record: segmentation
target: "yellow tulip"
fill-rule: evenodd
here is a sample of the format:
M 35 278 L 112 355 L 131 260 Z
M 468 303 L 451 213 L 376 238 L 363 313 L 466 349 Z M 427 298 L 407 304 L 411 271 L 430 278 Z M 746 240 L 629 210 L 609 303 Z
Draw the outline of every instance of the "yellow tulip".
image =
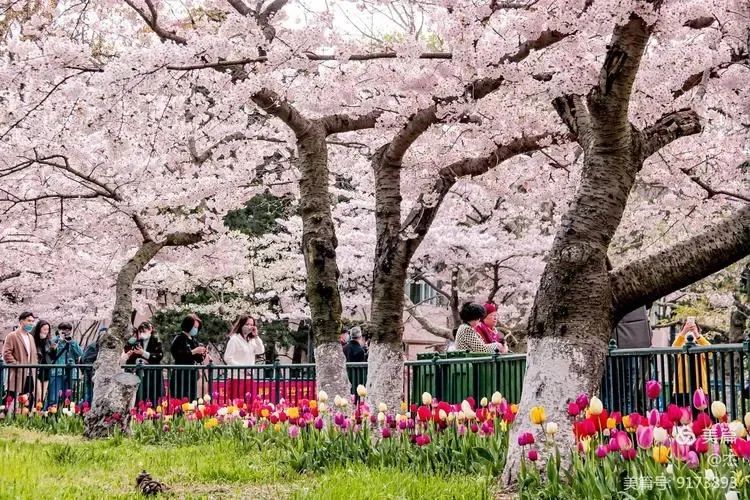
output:
M 668 447 L 661 445 L 657 446 L 654 446 L 652 452 L 654 460 L 661 464 L 666 464 L 669 458 L 670 450 Z
M 531 408 L 530 413 L 530 419 L 532 423 L 536 425 L 540 425 L 546 421 L 546 416 L 544 408 L 540 406 L 536 406 Z
M 616 419 L 609 417 L 606 422 L 606 427 L 611 430 L 612 428 L 613 430 L 616 426 Z

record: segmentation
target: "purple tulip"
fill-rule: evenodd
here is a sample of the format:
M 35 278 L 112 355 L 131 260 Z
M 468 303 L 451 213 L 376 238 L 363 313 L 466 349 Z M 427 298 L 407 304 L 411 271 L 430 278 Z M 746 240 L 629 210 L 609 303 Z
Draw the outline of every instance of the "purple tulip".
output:
M 586 394 L 582 394 L 577 397 L 577 398 L 575 402 L 579 409 L 583 409 L 587 407 L 589 402 L 588 396 Z
M 389 428 L 388 427 L 384 427 L 381 432 L 382 437 L 383 439 L 387 439 L 391 437 L 391 432 Z
M 299 427 L 295 425 L 291 425 L 288 430 L 288 433 L 289 437 L 294 439 L 298 437 L 300 432 L 300 428 Z
M 322 418 L 321 417 L 317 417 L 314 422 L 314 425 L 315 429 L 320 430 L 324 427 L 324 422 Z
M 606 445 L 599 445 L 596 449 L 596 454 L 598 458 L 605 458 L 609 451 Z
M 340 412 L 337 412 L 334 417 L 334 424 L 338 426 L 343 428 L 345 425 L 345 419 L 344 415 Z

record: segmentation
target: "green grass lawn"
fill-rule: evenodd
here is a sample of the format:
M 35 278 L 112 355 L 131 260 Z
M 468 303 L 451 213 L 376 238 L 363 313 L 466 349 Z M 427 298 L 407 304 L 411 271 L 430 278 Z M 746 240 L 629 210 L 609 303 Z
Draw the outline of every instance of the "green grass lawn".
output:
M 129 439 L 115 438 L 97 441 L 87 441 L 77 436 L 53 435 L 3 425 L 0 429 L 0 498 L 69 498 L 82 499 L 119 498 L 140 498 L 135 487 L 135 477 L 143 469 L 171 487 L 170 496 L 180 498 L 254 498 L 397 499 L 437 498 L 478 499 L 491 497 L 491 479 L 471 476 L 421 476 L 393 469 L 369 469 L 360 464 L 312 474 L 299 474 L 286 465 L 283 452 L 272 448 L 250 449 L 228 440 L 190 446 L 161 446 L 143 445 Z

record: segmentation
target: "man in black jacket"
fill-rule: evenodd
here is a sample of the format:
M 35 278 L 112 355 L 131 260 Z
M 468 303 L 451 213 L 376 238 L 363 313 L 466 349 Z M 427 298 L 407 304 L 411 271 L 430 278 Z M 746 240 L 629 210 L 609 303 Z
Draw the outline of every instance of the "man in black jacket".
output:
M 365 344 L 365 340 L 359 327 L 353 327 L 350 331 L 350 340 L 343 348 L 347 363 L 348 362 L 365 362 L 366 360 L 365 352 L 363 347 Z

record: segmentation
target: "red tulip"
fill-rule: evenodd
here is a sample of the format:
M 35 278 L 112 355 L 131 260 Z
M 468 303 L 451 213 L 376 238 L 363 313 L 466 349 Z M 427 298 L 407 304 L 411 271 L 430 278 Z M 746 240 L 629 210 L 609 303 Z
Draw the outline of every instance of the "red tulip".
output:
M 518 435 L 518 442 L 519 446 L 524 446 L 532 444 L 534 444 L 535 440 L 535 439 L 532 433 L 528 432 L 524 432 Z
M 680 421 L 682 414 L 682 409 L 675 404 L 669 404 L 666 413 L 672 421 Z
M 617 445 L 620 450 L 626 450 L 632 448 L 632 442 L 630 438 L 627 433 L 623 431 L 616 432 L 615 438 Z
M 634 448 L 631 448 L 627 449 L 622 449 L 620 453 L 623 459 L 628 460 L 632 460 L 636 457 L 637 453 L 635 449 Z
M 417 416 L 419 420 L 425 422 L 429 420 L 430 420 L 431 412 L 429 407 L 425 406 L 420 406 L 417 410 Z
M 732 444 L 732 449 L 735 455 L 744 459 L 750 458 L 750 442 L 745 439 L 741 438 L 736 438 Z
M 589 403 L 589 399 L 587 395 L 586 394 L 582 394 L 577 397 L 577 398 L 575 402 L 578 407 L 581 408 L 585 408 L 587 407 Z
M 538 453 L 536 449 L 530 449 L 528 453 L 528 459 L 533 462 L 537 461 L 538 459 Z
M 705 454 L 708 450 L 708 443 L 706 439 L 701 435 L 699 435 L 695 442 L 693 446 L 695 452 L 699 454 Z

